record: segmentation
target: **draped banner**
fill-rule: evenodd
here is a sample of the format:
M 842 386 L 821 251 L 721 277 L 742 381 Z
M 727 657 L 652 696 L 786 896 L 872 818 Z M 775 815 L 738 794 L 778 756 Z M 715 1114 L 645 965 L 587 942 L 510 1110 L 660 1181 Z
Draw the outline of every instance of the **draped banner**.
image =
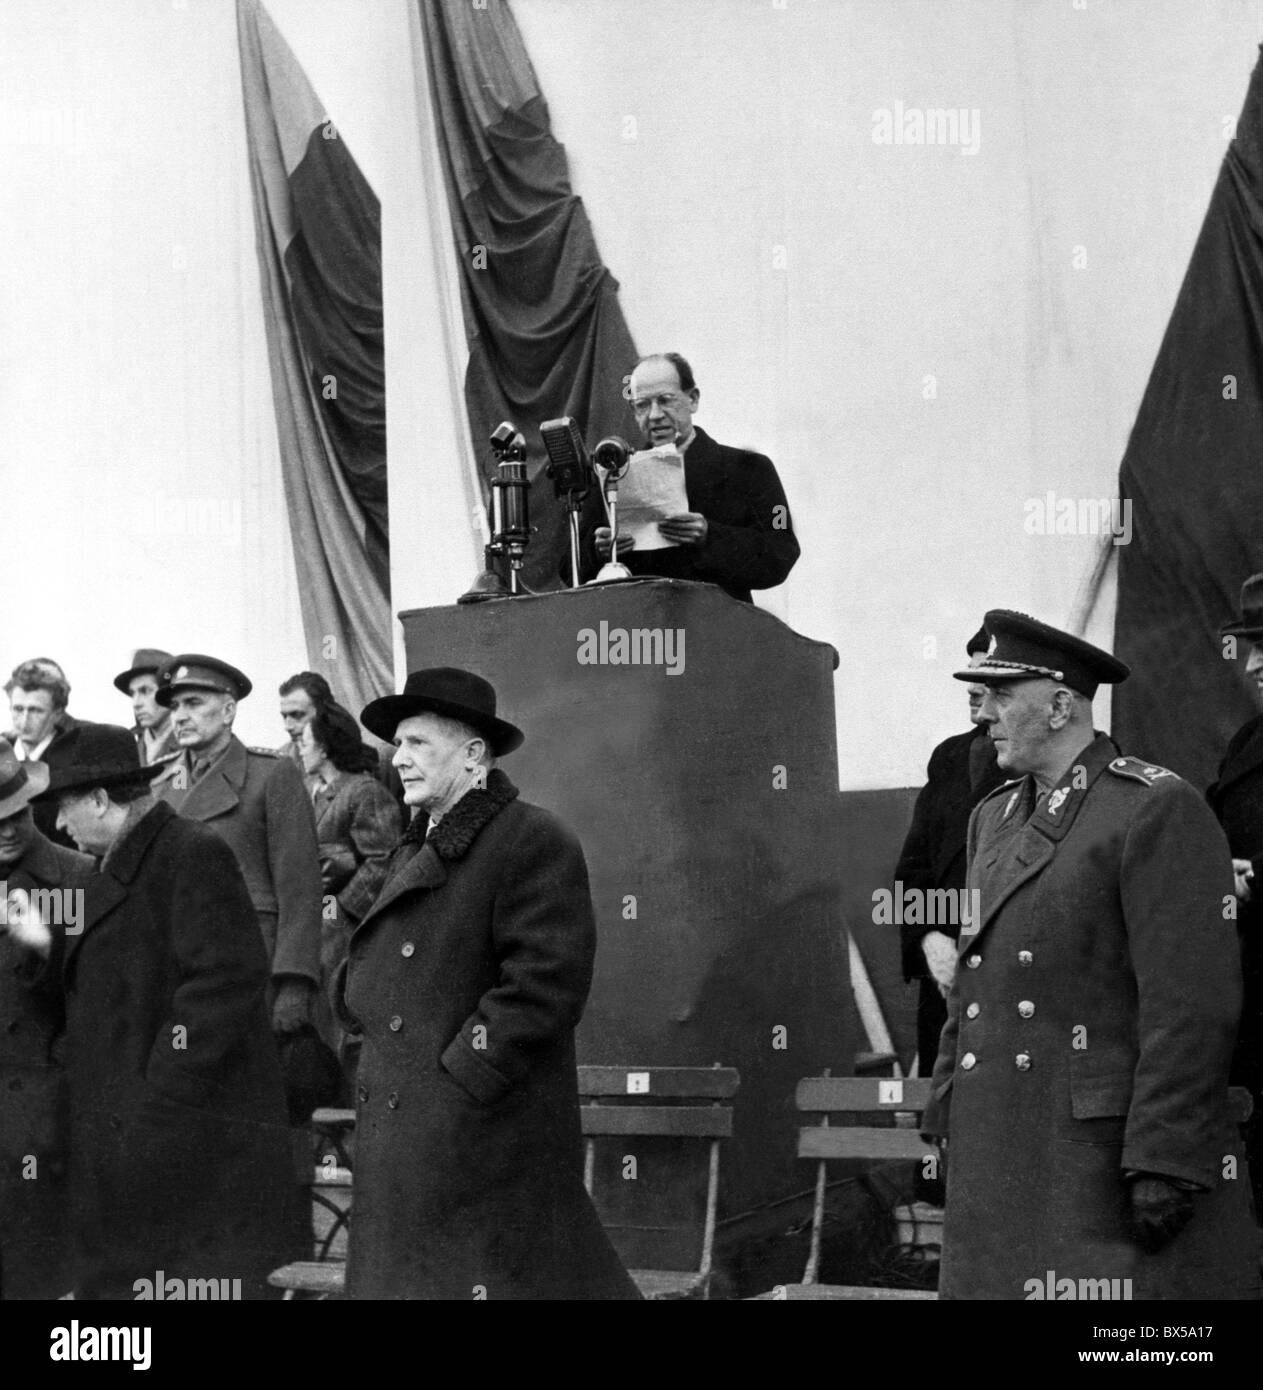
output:
M 632 416 L 622 391 L 636 354 L 617 299 L 618 283 L 603 265 L 581 199 L 572 192 L 565 150 L 551 135 L 549 114 L 511 10 L 505 0 L 489 0 L 484 9 L 462 0 L 418 0 L 462 282 L 462 301 L 470 356 L 466 378 L 466 402 L 476 451 L 486 457 L 486 439 L 501 420 L 512 420 L 528 440 L 532 519 L 537 529 L 524 574 L 531 587 L 556 587 L 559 567 L 568 551 L 564 510 L 542 472 L 544 460 L 537 427 L 543 420 L 569 414 L 576 419 L 590 444 L 612 432 L 634 440 Z M 484 491 L 495 466 L 484 461 Z
M 354 710 L 393 685 L 388 540 L 380 210 L 374 194 L 288 47 L 258 0 L 237 0 L 238 34 L 260 275 L 283 476 L 310 667 L 325 674 L 341 699 Z
M 1165 764 L 1203 788 L 1211 781 L 1229 738 L 1256 709 L 1242 678 L 1242 663 L 1225 652 L 1218 628 L 1235 612 L 1243 579 L 1263 568 L 1263 190 L 1263 65 L 1256 65 L 1234 140 L 1229 145 L 1195 249 L 1157 358 L 1120 469 L 1120 495 L 1132 508 L 1132 540 L 1119 548 L 1115 650 L 1134 672 L 1114 693 L 1113 733 L 1124 749 Z

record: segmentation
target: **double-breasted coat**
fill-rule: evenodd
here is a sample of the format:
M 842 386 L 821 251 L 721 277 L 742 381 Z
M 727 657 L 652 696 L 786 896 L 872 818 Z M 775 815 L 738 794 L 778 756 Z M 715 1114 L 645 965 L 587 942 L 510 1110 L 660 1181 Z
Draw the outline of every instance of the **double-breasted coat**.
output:
M 295 763 L 269 750 L 245 746 L 234 734 L 220 759 L 199 779 L 192 783 L 187 754 L 169 763 L 153 784 L 154 793 L 186 818 L 204 823 L 230 846 L 244 876 L 275 977 L 301 976 L 320 986 L 322 888 L 314 820 L 310 798 Z
M 25 983 L 26 952 L 0 932 L 0 1297 L 7 1299 L 57 1299 L 71 1287 L 65 1208 L 66 1137 L 64 1131 L 63 1072 L 53 1046 L 63 1024 L 59 1001 L 31 990 Z M 6 891 L 68 890 L 93 867 L 91 858 L 48 841 L 36 828 L 31 845 L 17 863 L 0 872 Z
M 356 1160 L 347 1275 L 348 1295 L 360 1299 L 592 1299 L 637 1297 L 582 1185 L 582 1154 L 573 1035 L 586 1001 L 594 959 L 595 931 L 584 857 L 576 838 L 549 812 L 522 802 L 504 774 L 493 770 L 484 789 L 468 792 L 423 844 L 405 842 L 394 856 L 385 888 L 356 931 L 334 989 L 347 1027 L 363 1031 L 357 1090 Z
M 939 1296 L 951 1299 L 1019 1299 L 1035 1296 L 1031 1281 L 1127 1279 L 1132 1298 L 1238 1298 L 1258 1296 L 1255 1242 L 1239 1136 L 1227 1109 L 1228 1068 L 1241 1000 L 1229 847 L 1203 799 L 1175 774 L 1131 757 L 1119 758 L 1108 739 L 1098 735 L 1038 806 L 1030 777 L 1006 784 L 979 805 L 970 821 L 968 886 L 979 893 L 980 918 L 961 934 L 959 961 L 924 1123 L 926 1133 L 947 1137 L 947 1196 Z M 1142 1250 L 1129 1229 L 1129 1172 L 1160 1175 L 1195 1188 L 1193 1218 L 1183 1232 L 1156 1254 Z
M 245 884 L 230 851 L 218 837 L 159 803 L 139 817 L 99 870 L 84 879 L 81 929 L 56 936 L 44 981 L 64 993 L 65 1063 L 70 1102 L 71 1203 L 79 1297 L 131 1299 L 140 1278 L 241 1279 L 243 1297 L 261 1296 L 267 1272 L 288 1257 L 287 1206 L 293 1184 L 291 1142 L 279 1067 L 265 1006 L 268 966 Z

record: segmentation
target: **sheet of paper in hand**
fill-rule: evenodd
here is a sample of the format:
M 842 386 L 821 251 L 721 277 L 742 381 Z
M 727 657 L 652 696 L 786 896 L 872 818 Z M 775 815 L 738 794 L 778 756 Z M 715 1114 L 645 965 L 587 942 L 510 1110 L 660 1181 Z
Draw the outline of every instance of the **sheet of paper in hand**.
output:
M 684 475 L 683 455 L 671 445 L 635 453 L 630 460 L 627 471 L 618 484 L 617 522 L 620 535 L 632 535 L 636 550 L 654 550 L 675 545 L 658 530 L 658 522 L 689 511 Z

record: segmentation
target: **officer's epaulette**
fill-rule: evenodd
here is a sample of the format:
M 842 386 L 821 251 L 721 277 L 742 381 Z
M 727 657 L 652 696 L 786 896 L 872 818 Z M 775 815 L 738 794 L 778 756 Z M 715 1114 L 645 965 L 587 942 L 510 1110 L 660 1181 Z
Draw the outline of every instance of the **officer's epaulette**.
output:
M 247 751 L 253 754 L 274 758 L 278 758 L 282 755 L 274 749 L 260 746 L 247 745 Z
M 1167 768 L 1130 756 L 1123 756 L 1114 759 L 1108 765 L 1109 771 L 1116 775 L 1134 780 L 1148 786 L 1164 778 L 1174 778 L 1178 775 Z

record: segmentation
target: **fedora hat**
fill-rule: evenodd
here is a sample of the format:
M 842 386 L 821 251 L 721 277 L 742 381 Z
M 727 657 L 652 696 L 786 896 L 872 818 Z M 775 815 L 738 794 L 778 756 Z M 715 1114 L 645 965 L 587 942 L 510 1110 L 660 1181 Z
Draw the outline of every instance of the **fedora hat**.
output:
M 105 788 L 148 781 L 163 771 L 166 764 L 141 766 L 135 738 L 130 731 L 120 726 L 96 723 L 81 723 L 72 730 L 66 745 L 70 760 L 51 769 L 47 786 L 37 799 L 47 801 L 68 791 L 100 787 Z
M 48 766 L 38 761 L 23 761 L 18 759 L 11 744 L 6 740 L 0 738 L 0 817 L 9 817 L 25 806 L 47 788 L 50 775 Z
M 476 674 L 456 668 L 442 667 L 409 672 L 401 694 L 382 697 L 369 703 L 361 713 L 361 723 L 383 741 L 393 742 L 400 720 L 425 712 L 440 714 L 468 724 L 487 738 L 493 755 L 501 757 L 523 744 L 524 735 L 517 727 L 497 717 L 496 693 L 491 684 Z
M 1263 639 L 1263 572 L 1248 577 L 1242 586 L 1240 598 L 1240 615 L 1237 620 L 1223 625 L 1220 629 L 1221 636 L 1238 636 L 1254 640 Z
M 114 679 L 113 684 L 122 694 L 130 694 L 130 682 L 139 675 L 150 674 L 156 676 L 162 667 L 173 660 L 172 654 L 160 649 L 142 649 L 135 649 L 130 668 L 118 674 Z

